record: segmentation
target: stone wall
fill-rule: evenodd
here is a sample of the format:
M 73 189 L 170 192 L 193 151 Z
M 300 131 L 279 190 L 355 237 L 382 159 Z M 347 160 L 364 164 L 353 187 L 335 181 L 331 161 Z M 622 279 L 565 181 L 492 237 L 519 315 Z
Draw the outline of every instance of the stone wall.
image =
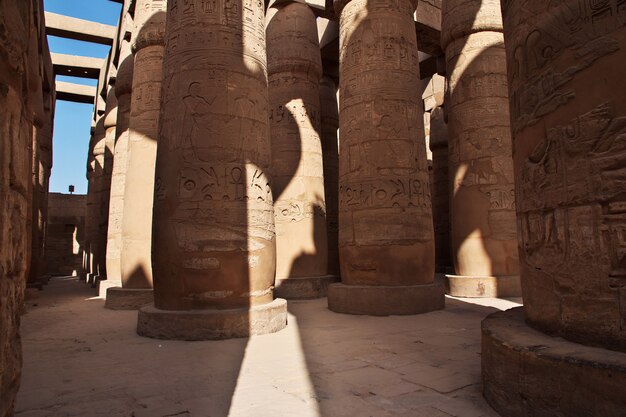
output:
M 19 329 L 26 279 L 29 274 L 32 234 L 30 228 L 39 225 L 38 219 L 33 220 L 33 144 L 37 144 L 36 132 L 52 121 L 53 110 L 48 104 L 53 100 L 54 94 L 52 67 L 45 34 L 43 18 L 43 3 L 38 1 L 7 0 L 0 2 L 0 192 L 0 302 L 0 417 L 9 417 L 12 412 L 21 377 L 21 347 Z
M 82 270 L 82 252 L 84 248 L 84 233 L 86 202 L 86 195 L 72 195 L 57 193 L 50 193 L 48 208 L 48 222 L 46 248 L 47 273 L 51 275 L 63 276 L 76 275 Z

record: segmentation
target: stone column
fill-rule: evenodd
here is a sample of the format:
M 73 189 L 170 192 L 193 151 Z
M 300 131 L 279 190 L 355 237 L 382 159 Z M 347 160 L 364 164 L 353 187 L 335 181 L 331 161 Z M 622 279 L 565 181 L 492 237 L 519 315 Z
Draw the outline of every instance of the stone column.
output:
M 106 306 L 115 309 L 137 309 L 152 302 L 153 298 L 152 290 L 153 282 L 151 260 L 152 220 L 154 188 L 154 178 L 161 94 L 166 2 L 161 0 L 140 0 L 136 7 L 134 23 L 133 45 L 134 67 L 138 70 L 133 72 L 132 93 L 129 127 L 127 172 L 124 193 L 124 201 L 122 225 L 122 249 L 121 258 L 122 288 L 109 289 Z
M 92 150 L 91 173 L 88 170 L 88 176 L 92 175 L 92 181 L 89 185 L 87 203 L 87 209 L 86 224 L 89 241 L 89 268 L 88 283 L 95 285 L 98 279 L 104 271 L 103 262 L 103 252 L 101 248 L 103 241 L 100 237 L 101 211 L 104 168 L 106 144 L 106 137 L 104 125 L 104 116 L 101 116 L 96 123 L 90 146 Z
M 115 93 L 118 102 L 116 132 L 109 207 L 108 236 L 107 247 L 107 280 L 106 284 L 107 290 L 113 287 L 120 288 L 122 284 L 121 261 L 122 235 L 122 225 L 126 176 L 128 164 L 128 129 L 130 117 L 131 97 L 134 59 L 132 55 L 129 41 L 124 40 L 121 47 L 118 67 L 116 76 Z
M 28 83 L 27 69 L 29 32 L 33 21 L 33 2 L 12 1 L 0 3 L 0 14 L 2 18 L 3 34 L 0 38 L 0 74 L 2 74 L 2 85 L 0 92 L 0 200 L 2 207 L 0 211 L 0 296 L 0 367 L 1 371 L 0 394 L 0 416 L 13 415 L 13 409 L 20 384 L 22 358 L 19 331 L 21 314 L 28 271 L 30 249 L 29 244 L 30 230 L 27 226 L 31 197 L 30 193 L 31 171 L 32 113 L 24 90 Z
M 288 299 L 318 298 L 326 295 L 327 285 L 335 279 L 327 275 L 327 262 L 328 258 L 322 148 L 320 138 L 320 107 L 319 84 L 322 73 L 321 58 L 317 34 L 316 17 L 305 3 L 290 2 L 271 7 L 267 14 L 267 48 L 270 116 L 272 184 L 273 189 L 276 233 L 276 295 Z
M 95 143 L 95 121 L 92 121 L 93 124 L 89 141 L 86 170 L 86 176 L 88 184 L 86 202 L 84 231 L 83 262 L 83 273 L 80 279 L 90 283 L 92 276 L 92 253 L 91 246 L 94 221 L 96 221 L 93 211 L 95 206 L 95 160 L 93 154 L 93 150 Z
M 506 44 L 517 206 L 518 238 L 524 307 L 491 315 L 483 323 L 483 392 L 489 403 L 502 415 L 514 417 L 531 415 L 602 416 L 623 416 L 626 409 L 626 153 L 626 95 L 624 76 L 626 57 L 626 7 L 623 2 L 596 2 L 527 0 L 503 2 L 504 31 Z
M 432 191 L 433 219 L 435 233 L 436 253 L 436 263 L 438 270 L 444 272 L 452 263 L 450 251 L 451 244 L 450 240 L 449 201 L 448 138 L 448 130 L 447 125 L 444 119 L 444 110 L 440 107 L 435 107 L 430 113 L 430 138 L 429 145 L 432 153 L 433 169 L 433 187 Z
M 521 296 L 516 235 L 515 204 L 511 150 L 511 142 L 506 73 L 506 60 L 499 0 L 448 0 L 443 3 L 442 19 L 442 45 L 446 52 L 448 92 L 446 107 L 448 113 L 450 178 L 452 182 L 450 195 L 452 253 L 456 274 L 447 276 L 448 293 L 453 296 L 480 297 Z
M 286 326 L 286 300 L 273 300 L 273 287 L 276 261 L 273 201 L 267 170 L 270 163 L 270 152 L 266 54 L 263 2 L 225 2 L 225 8 L 191 7 L 180 2 L 169 3 L 167 14 L 167 46 L 164 58 L 164 80 L 155 185 L 153 238 L 153 266 L 155 289 L 155 307 L 145 307 L 139 311 L 138 334 L 151 337 L 192 340 L 240 337 L 277 331 Z
M 325 199 L 326 203 L 326 219 L 328 242 L 328 275 L 339 277 L 338 219 L 338 194 L 339 186 L 338 179 L 339 159 L 338 138 L 337 134 L 339 127 L 339 114 L 337 100 L 337 90 L 334 80 L 324 75 L 320 83 L 321 125 L 321 139 L 323 158 Z
M 423 132 L 423 108 L 420 97 L 418 55 L 413 15 L 417 3 L 408 0 L 362 1 L 335 1 L 335 9 L 340 15 L 340 128 L 341 134 L 339 164 L 339 245 L 342 283 L 329 286 L 328 302 L 331 310 L 342 313 L 380 315 L 400 315 L 424 313 L 444 307 L 443 286 L 434 283 L 434 242 L 430 190 L 425 144 L 417 140 Z
M 107 284 L 104 284 L 104 288 L 100 291 L 100 282 L 108 280 L 107 265 L 108 261 L 107 256 L 110 193 L 112 176 L 117 119 L 117 110 L 118 104 L 114 89 L 114 86 L 109 86 L 107 95 L 105 113 L 103 117 L 105 133 L 103 162 L 99 193 L 100 197 L 99 210 L 98 245 L 100 262 L 98 278 L 96 284 L 99 294 L 103 294 Z

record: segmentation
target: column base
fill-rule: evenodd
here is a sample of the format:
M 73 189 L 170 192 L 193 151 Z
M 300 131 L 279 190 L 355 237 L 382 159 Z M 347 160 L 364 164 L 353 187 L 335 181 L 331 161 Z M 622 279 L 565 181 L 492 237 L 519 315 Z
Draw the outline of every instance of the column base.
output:
M 215 310 L 166 311 L 158 309 L 153 306 L 144 307 L 139 310 L 137 328 L 137 333 L 141 336 L 159 339 L 194 341 L 231 339 L 278 332 L 287 326 L 287 301 L 283 299 L 277 299 L 273 302 L 248 308 L 224 310 Z
M 283 298 L 289 300 L 300 300 L 320 298 L 327 296 L 328 285 L 339 281 L 339 276 L 327 275 L 327 276 L 309 277 L 301 277 L 289 278 L 282 280 L 276 282 L 274 293 L 276 297 Z
M 95 286 L 99 279 L 99 275 L 89 273 L 87 276 L 86 282 L 93 287 Z
M 98 280 L 98 296 L 101 297 L 106 298 L 107 296 L 107 292 L 109 288 L 121 287 L 121 282 L 119 281 L 113 281 L 109 279 L 105 279 L 107 280 Z
M 381 316 L 398 315 L 415 315 L 445 308 L 445 300 L 444 287 L 439 281 L 431 284 L 408 286 L 365 286 L 347 285 L 340 283 L 331 284 L 328 288 L 328 308 L 337 313 L 361 315 Z
M 117 286 L 115 287 L 110 287 L 106 289 L 106 293 L 105 308 L 116 310 L 138 310 L 143 307 L 148 306 L 153 303 L 153 289 L 128 289 Z
M 451 296 L 457 297 L 478 298 L 522 297 L 520 276 L 484 276 L 486 277 L 473 276 L 445 275 L 446 293 Z
M 559 416 L 578 417 L 588 416 L 623 417 L 626 409 L 626 353 L 606 350 L 574 343 L 558 337 L 552 337 L 527 326 L 524 320 L 523 307 L 489 315 L 482 323 L 482 372 L 483 394 L 490 405 L 504 417 L 524 417 L 528 416 L 543 417 Z

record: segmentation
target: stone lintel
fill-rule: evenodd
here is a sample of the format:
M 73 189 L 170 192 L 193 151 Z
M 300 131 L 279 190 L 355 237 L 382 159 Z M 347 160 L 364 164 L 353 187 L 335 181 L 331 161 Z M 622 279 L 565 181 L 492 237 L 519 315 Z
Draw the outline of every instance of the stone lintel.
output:
M 66 82 L 56 81 L 56 96 L 57 100 L 61 100 L 80 103 L 93 104 L 96 93 L 96 89 L 95 87 Z
M 108 25 L 49 12 L 45 12 L 46 30 L 47 35 L 55 36 L 82 41 L 97 43 L 111 46 L 117 30 L 115 26 Z
M 60 75 L 94 79 L 98 79 L 103 65 L 103 59 L 81 56 L 55 53 L 51 53 L 52 62 L 55 75 Z

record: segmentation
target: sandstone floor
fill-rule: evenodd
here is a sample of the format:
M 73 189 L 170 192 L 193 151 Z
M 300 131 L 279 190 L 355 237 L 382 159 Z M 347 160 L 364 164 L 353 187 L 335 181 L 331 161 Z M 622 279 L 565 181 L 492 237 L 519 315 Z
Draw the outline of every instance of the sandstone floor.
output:
M 29 302 L 22 323 L 24 359 L 23 379 L 16 412 L 18 417 L 65 416 L 203 417 L 240 416 L 341 417 L 345 416 L 462 417 L 498 416 L 482 399 L 480 380 L 480 320 L 491 312 L 519 305 L 516 300 L 483 299 L 478 301 L 447 298 L 446 310 L 417 316 L 377 318 L 334 314 L 327 310 L 325 300 L 289 302 L 289 327 L 279 333 L 237 340 L 205 342 L 178 342 L 147 339 L 135 335 L 136 312 L 109 311 L 103 308 L 104 300 L 94 296 L 95 291 L 74 278 L 55 278 Z

